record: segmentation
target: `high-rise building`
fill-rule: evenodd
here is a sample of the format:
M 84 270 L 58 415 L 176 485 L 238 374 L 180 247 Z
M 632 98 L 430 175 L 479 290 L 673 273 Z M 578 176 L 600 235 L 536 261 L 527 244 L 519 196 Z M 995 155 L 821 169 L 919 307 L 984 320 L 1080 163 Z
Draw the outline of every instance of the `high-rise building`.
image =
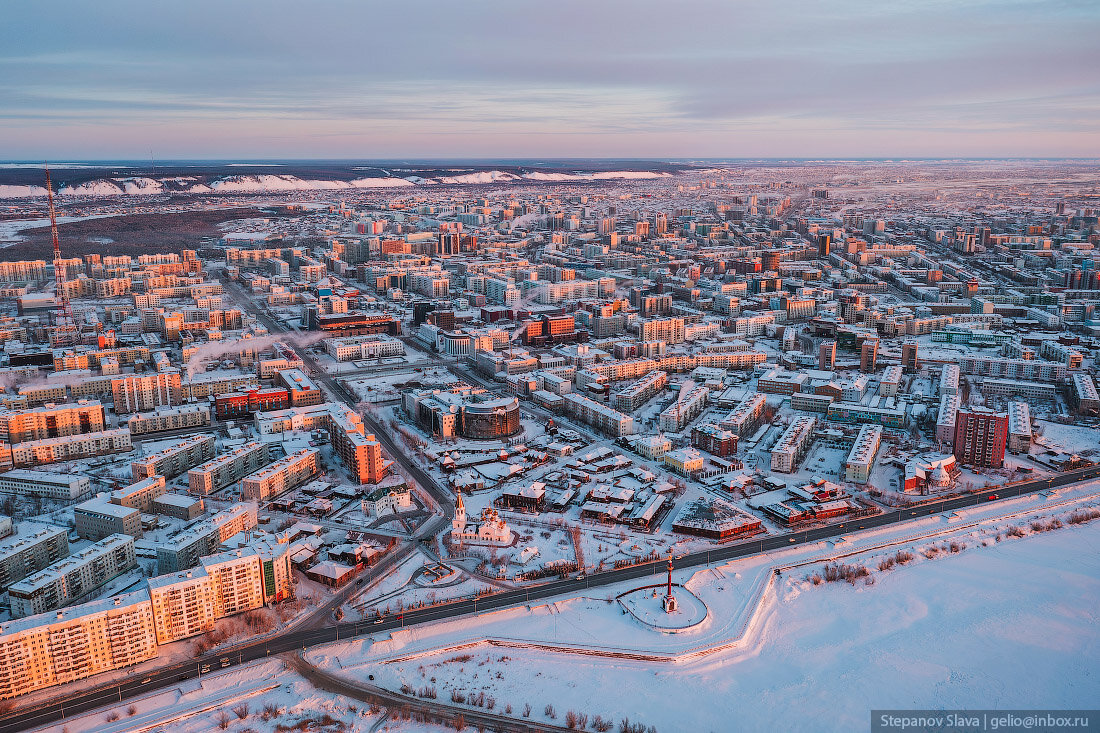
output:
M 181 376 L 178 371 L 121 377 L 112 381 L 112 391 L 115 413 L 139 412 L 151 410 L 159 406 L 179 405 L 183 399 Z
M 829 371 L 835 369 L 836 347 L 836 341 L 832 340 L 827 340 L 820 343 L 818 353 L 818 369 L 824 371 Z
M 76 404 L 45 405 L 40 407 L 26 409 L 0 410 L 0 441 L 13 444 L 29 441 L 42 440 L 103 431 L 105 427 L 105 415 L 103 406 L 100 402 L 92 400 L 82 400 Z
M 913 373 L 917 372 L 919 368 L 918 355 L 918 345 L 916 341 L 908 340 L 902 346 L 902 368 L 908 373 Z
M 878 346 L 878 339 L 865 339 L 861 345 L 860 354 L 861 371 L 865 373 L 872 373 L 876 371 L 876 366 Z
M 1001 413 L 979 407 L 959 408 L 956 414 L 953 444 L 953 452 L 957 460 L 963 464 L 997 468 L 1003 465 L 1008 435 L 1009 417 L 1007 413 Z
M 654 216 L 653 228 L 658 236 L 667 233 L 667 215 L 663 213 L 656 213 Z

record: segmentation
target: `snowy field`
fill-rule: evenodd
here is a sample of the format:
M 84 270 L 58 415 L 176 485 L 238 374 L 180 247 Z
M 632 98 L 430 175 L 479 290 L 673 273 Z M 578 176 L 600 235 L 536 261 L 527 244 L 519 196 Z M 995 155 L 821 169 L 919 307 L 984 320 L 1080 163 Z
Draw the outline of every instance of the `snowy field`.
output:
M 806 720 L 815 720 L 815 730 L 865 730 L 871 708 L 969 708 L 1087 707 L 1100 691 L 1100 625 L 1096 608 L 1100 595 L 1100 521 L 1042 532 L 1031 525 L 1069 516 L 1081 503 L 1056 496 L 1012 502 L 995 513 L 986 508 L 926 520 L 916 529 L 888 529 L 860 538 L 730 563 L 718 569 L 674 575 L 709 605 L 712 618 L 698 632 L 670 635 L 646 631 L 599 598 L 563 602 L 401 633 L 374 645 L 352 642 L 317 649 L 308 658 L 343 674 L 364 678 L 368 668 L 384 686 L 437 686 L 440 699 L 483 693 L 518 711 L 530 703 L 533 721 L 561 723 L 566 711 L 646 722 L 660 730 L 728 730 L 730 710 L 736 711 L 739 728 L 750 730 L 806 730 Z M 722 651 L 677 662 L 650 662 L 547 650 L 551 646 L 690 654 L 743 628 L 741 643 Z M 870 581 L 814 583 L 830 560 L 868 568 Z M 749 618 L 744 612 L 773 564 L 786 569 Z M 878 568 L 901 550 L 914 556 L 901 566 Z M 462 646 L 488 637 L 508 644 Z M 544 714 L 547 704 L 555 706 L 556 719 Z M 627 588 L 600 589 L 600 596 Z
M 219 730 L 241 733 L 246 730 L 272 732 L 307 721 L 314 721 L 314 725 L 296 729 L 356 731 L 369 732 L 381 719 L 382 711 L 372 712 L 367 704 L 318 690 L 297 674 L 284 668 L 282 660 L 270 660 L 241 667 L 229 672 L 206 676 L 201 680 L 190 680 L 180 686 L 78 717 L 39 730 L 55 733 L 129 733 L 136 731 L 171 731 L 175 733 L 203 733 Z M 344 726 L 322 726 L 326 716 Z

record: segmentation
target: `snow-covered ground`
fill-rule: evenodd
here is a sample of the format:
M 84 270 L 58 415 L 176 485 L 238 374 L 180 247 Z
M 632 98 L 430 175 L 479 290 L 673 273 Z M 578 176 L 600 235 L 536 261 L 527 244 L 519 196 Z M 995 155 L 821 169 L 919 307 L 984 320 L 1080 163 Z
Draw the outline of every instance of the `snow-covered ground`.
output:
M 1037 449 L 1044 449 L 1057 450 L 1067 454 L 1075 454 L 1095 457 L 1100 451 L 1100 429 L 1093 428 L 1072 424 L 1064 424 L 1042 420 L 1038 421 L 1041 434 L 1035 441 Z
M 270 732 L 311 719 L 320 723 L 325 715 L 344 723 L 343 731 L 370 731 L 381 717 L 381 712 L 371 712 L 367 704 L 318 690 L 294 672 L 285 669 L 282 660 L 271 660 L 239 667 L 227 672 L 208 675 L 149 696 L 67 720 L 41 730 L 59 733 L 128 733 L 134 731 L 171 731 L 175 733 L 202 733 L 222 729 L 239 733 L 245 730 Z M 313 729 L 334 730 L 316 725 Z
M 707 603 L 711 617 L 698 628 L 674 636 L 646 630 L 604 599 L 638 583 L 599 589 L 598 597 L 507 611 L 397 633 L 389 640 L 348 642 L 316 649 L 309 659 L 354 678 L 371 672 L 383 686 L 437 686 L 440 699 L 449 699 L 452 690 L 495 697 L 498 706 L 533 706 L 532 721 L 550 721 L 543 708 L 553 704 L 560 724 L 566 710 L 641 721 L 660 730 L 728 730 L 730 710 L 735 710 L 740 729 L 804 729 L 808 719 L 822 730 L 866 729 L 871 708 L 959 708 L 1084 707 L 1097 696 L 1100 667 L 1100 552 L 1100 521 L 1043 531 L 1054 517 L 1065 518 L 1081 505 L 1097 505 L 1096 495 L 1084 491 L 1020 500 L 932 518 L 904 528 L 887 528 L 848 540 L 792 550 L 674 576 Z M 831 561 L 867 567 L 871 581 L 814 584 Z M 678 663 L 592 656 L 616 651 L 680 656 Z M 878 568 L 900 551 L 914 555 L 902 565 Z M 740 633 L 738 644 L 700 657 L 700 648 L 721 646 Z M 786 568 L 778 580 L 771 574 L 773 565 Z M 573 654 L 549 650 L 573 646 Z
M 1097 483 L 934 517 L 903 527 L 889 527 L 852 537 L 673 575 L 708 605 L 709 617 L 701 626 L 672 635 L 649 630 L 604 597 L 645 583 L 603 588 L 589 597 L 487 614 L 366 640 L 327 645 L 308 652 L 306 658 L 336 674 L 365 679 L 369 672 L 384 687 L 436 687 L 440 701 L 450 703 L 451 691 L 495 698 L 495 711 L 519 718 L 530 704 L 530 722 L 564 723 L 568 711 L 645 723 L 662 732 L 731 730 L 731 713 L 742 730 L 865 730 L 871 708 L 1083 708 L 1097 698 L 1100 669 L 1100 552 L 1100 520 L 1046 531 L 1052 520 L 1100 503 Z M 227 670 L 47 728 L 51 732 L 170 730 L 180 733 L 216 730 L 269 732 L 328 715 L 349 731 L 437 731 L 421 723 L 386 720 L 367 705 L 318 691 L 277 659 Z M 867 567 L 873 582 L 814 582 L 828 563 Z M 652 661 L 593 655 L 615 653 L 617 648 L 662 657 L 678 655 L 680 661 Z M 901 551 L 913 554 L 903 565 L 885 565 Z M 506 647 L 478 643 L 488 636 L 508 643 Z

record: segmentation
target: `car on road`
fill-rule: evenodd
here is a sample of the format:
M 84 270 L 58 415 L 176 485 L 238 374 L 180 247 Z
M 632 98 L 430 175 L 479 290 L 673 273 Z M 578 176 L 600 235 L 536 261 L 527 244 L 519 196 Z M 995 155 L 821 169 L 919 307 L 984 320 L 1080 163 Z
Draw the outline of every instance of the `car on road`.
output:
M 148 677 L 144 679 L 141 682 L 142 685 L 148 684 L 152 681 L 152 677 Z
M 220 659 L 220 666 L 224 668 L 230 665 L 230 659 L 227 657 Z
M 996 500 L 999 498 L 998 494 L 991 494 L 987 496 L 987 500 L 990 501 Z

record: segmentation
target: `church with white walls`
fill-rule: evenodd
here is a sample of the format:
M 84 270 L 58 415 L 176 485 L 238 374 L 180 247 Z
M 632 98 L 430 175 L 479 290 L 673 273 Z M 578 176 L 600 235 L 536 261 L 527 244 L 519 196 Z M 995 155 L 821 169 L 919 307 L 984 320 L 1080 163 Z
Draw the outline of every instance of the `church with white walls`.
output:
M 468 521 L 461 493 L 458 493 L 455 514 L 452 524 L 451 540 L 456 544 L 491 546 L 507 546 L 511 544 L 514 536 L 512 531 L 496 510 L 489 508 L 482 509 L 479 520 Z

